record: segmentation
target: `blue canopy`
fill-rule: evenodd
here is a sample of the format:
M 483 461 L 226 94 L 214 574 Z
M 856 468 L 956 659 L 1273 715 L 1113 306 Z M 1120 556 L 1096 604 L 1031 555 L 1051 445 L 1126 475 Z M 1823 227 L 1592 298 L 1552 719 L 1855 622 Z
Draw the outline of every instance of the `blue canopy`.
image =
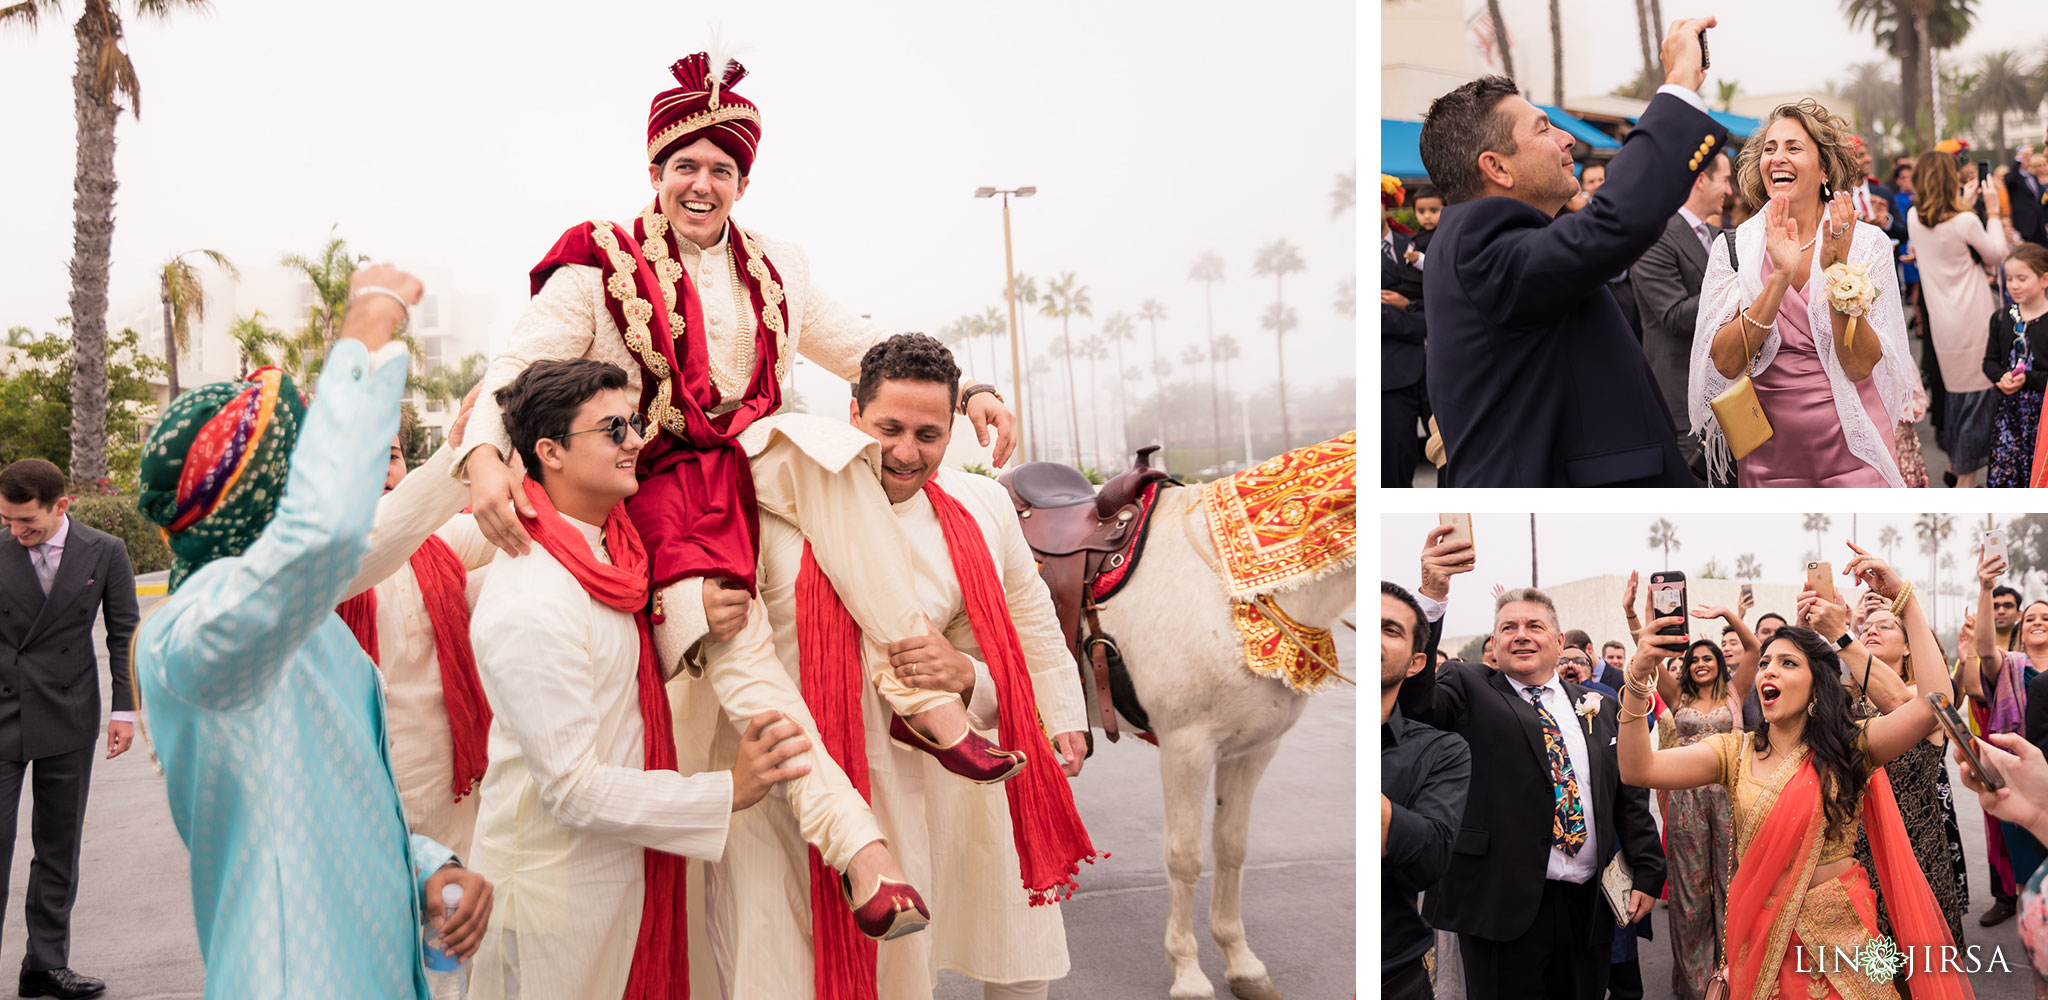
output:
M 1758 119 L 1725 111 L 1708 110 L 1709 116 L 1728 129 L 1733 138 L 1746 139 L 1759 131 L 1762 123 Z
M 1555 106 L 1536 105 L 1540 110 L 1544 111 L 1553 125 L 1564 130 L 1580 143 L 1594 150 L 1620 150 L 1621 143 L 1588 123 Z
M 1423 123 L 1382 119 L 1382 127 L 1380 172 L 1403 180 L 1426 179 L 1427 173 L 1420 157 L 1419 142 Z

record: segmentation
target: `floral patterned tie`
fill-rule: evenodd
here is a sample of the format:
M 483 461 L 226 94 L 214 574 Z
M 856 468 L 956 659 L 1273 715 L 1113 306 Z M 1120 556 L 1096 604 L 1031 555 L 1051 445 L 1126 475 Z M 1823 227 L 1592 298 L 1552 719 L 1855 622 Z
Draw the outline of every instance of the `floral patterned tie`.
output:
M 1562 734 L 1554 718 L 1543 705 L 1541 696 L 1545 688 L 1528 686 L 1526 692 L 1540 719 L 1554 788 L 1553 846 L 1568 856 L 1575 855 L 1586 841 L 1586 828 L 1579 800 L 1579 787 Z

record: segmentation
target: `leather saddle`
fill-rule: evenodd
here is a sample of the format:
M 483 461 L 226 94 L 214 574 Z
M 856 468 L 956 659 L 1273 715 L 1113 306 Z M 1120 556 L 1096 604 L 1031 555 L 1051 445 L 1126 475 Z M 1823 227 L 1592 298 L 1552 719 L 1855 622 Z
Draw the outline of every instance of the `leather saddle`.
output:
M 1081 672 L 1084 690 L 1095 691 L 1104 734 L 1112 743 L 1119 739 L 1117 711 L 1144 730 L 1150 724 L 1129 682 L 1116 641 L 1102 630 L 1097 612 L 1128 577 L 1142 550 L 1151 508 L 1161 484 L 1180 485 L 1164 471 L 1149 466 L 1157 445 L 1138 449 L 1133 465 L 1097 490 L 1079 470 L 1049 461 L 1025 464 L 1006 473 L 998 480 L 1008 489 L 1025 535 L 1050 591 L 1060 625 Z

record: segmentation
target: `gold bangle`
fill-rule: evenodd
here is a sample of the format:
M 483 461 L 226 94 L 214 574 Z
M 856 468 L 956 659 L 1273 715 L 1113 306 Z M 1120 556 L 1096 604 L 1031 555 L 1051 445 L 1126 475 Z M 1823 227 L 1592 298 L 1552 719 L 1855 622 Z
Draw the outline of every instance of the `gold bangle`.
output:
M 1903 619 L 1903 611 L 1907 601 L 1914 594 L 1914 586 L 1909 580 L 1899 594 L 1891 603 L 1891 610 L 1894 617 Z

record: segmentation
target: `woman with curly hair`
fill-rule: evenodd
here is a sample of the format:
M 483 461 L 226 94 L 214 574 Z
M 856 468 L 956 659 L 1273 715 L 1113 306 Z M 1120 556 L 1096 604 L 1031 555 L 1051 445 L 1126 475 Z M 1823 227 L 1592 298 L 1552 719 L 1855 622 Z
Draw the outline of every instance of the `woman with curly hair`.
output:
M 1810 99 L 1776 107 L 1760 134 L 1745 145 L 1735 170 L 1740 200 L 1762 210 L 1713 243 L 1700 297 L 1688 395 L 1692 430 L 1702 435 L 1718 480 L 1732 456 L 1709 403 L 1747 373 L 1773 435 L 1736 463 L 1740 486 L 1904 487 L 1894 450 L 1895 429 L 1907 409 L 1916 375 L 1907 348 L 1890 241 L 1880 228 L 1858 221 L 1848 192 L 1860 175 L 1846 123 Z
M 1891 982 L 1873 982 L 1851 963 L 1818 961 L 1820 955 L 1852 954 L 1880 938 L 1871 879 L 1882 886 L 1894 943 L 1904 952 L 1939 955 L 1955 941 L 1914 855 L 1884 767 L 1928 737 L 1936 723 L 1928 702 L 1915 697 L 1870 720 L 1857 720 L 1836 650 L 1848 637 L 1823 636 L 1809 627 L 1787 626 L 1764 645 L 1754 682 L 1764 721 L 1754 732 L 1719 733 L 1689 746 L 1655 750 L 1643 719 L 1659 661 L 1684 640 L 1657 636 L 1659 629 L 1683 624 L 1675 615 L 1647 623 L 1628 673 L 1619 719 L 1617 756 L 1620 779 L 1626 784 L 1659 789 L 1685 789 L 1717 784 L 1726 789 L 1735 813 L 1736 865 L 1728 891 L 1724 944 L 1726 982 L 1731 996 L 1897 997 Z M 1855 554 L 1843 571 L 1888 599 L 1909 636 L 1915 683 L 1931 692 L 1947 681 L 1946 663 L 1912 587 L 1890 565 L 1849 543 Z M 1911 981 L 1916 999 L 1973 997 L 1967 978 L 1952 967 L 1916 969 Z M 1853 856 L 1859 829 L 1869 836 L 1877 871 L 1869 873 Z M 1817 597 L 1809 590 L 1801 596 L 1799 620 L 1816 624 Z

